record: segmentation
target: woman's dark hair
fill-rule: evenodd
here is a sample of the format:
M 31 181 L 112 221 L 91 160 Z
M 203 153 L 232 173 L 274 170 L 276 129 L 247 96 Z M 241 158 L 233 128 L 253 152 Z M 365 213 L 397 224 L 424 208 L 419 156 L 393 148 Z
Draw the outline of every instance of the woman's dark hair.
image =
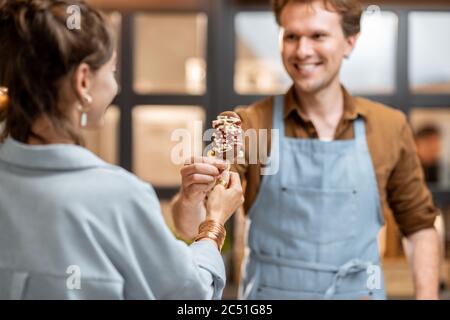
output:
M 81 133 L 69 121 L 67 111 L 64 106 L 58 105 L 59 97 L 60 80 L 74 71 L 83 62 L 89 65 L 94 72 L 111 59 L 114 49 L 113 38 L 104 16 L 81 0 L 0 0 L 0 86 L 8 87 L 9 106 L 0 113 L 0 122 L 4 122 L 4 129 L 0 136 L 0 141 L 4 140 L 8 135 L 20 142 L 26 143 L 31 136 L 46 141 L 31 130 L 36 119 L 43 117 L 48 119 L 57 131 L 78 144 L 82 144 Z M 80 13 L 79 28 L 69 28 L 68 22 L 74 8 Z

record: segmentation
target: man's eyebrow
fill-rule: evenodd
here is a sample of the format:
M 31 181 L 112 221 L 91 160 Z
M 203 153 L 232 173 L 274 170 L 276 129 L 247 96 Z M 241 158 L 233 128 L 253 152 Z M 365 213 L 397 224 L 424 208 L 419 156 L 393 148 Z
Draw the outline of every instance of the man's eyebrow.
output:
M 331 33 L 327 30 L 323 29 L 314 29 L 305 31 L 301 31 L 292 29 L 288 29 L 284 28 L 284 33 L 292 33 L 296 34 L 300 33 L 305 34 L 329 34 Z
M 330 34 L 330 31 L 328 30 L 317 28 L 319 29 L 314 29 L 310 30 L 310 32 L 308 33 L 313 34 Z

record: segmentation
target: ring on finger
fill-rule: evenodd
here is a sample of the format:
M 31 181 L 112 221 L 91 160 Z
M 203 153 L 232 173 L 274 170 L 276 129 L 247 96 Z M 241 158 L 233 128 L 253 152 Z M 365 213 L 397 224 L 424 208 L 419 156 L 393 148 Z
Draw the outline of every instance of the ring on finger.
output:
M 221 184 L 225 189 L 228 185 L 228 182 L 225 180 L 221 178 L 218 180 L 218 184 Z

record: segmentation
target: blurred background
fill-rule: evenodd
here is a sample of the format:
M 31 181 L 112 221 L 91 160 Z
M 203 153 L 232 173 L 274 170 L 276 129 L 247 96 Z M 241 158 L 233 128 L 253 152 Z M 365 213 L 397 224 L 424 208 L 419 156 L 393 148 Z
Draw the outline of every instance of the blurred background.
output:
M 193 144 L 201 148 L 203 143 L 201 133 L 221 111 L 234 109 L 237 105 L 247 105 L 268 95 L 283 93 L 290 85 L 290 81 L 282 66 L 278 48 L 278 30 L 268 0 L 87 0 L 110 16 L 118 42 L 120 93 L 107 111 L 105 127 L 99 133 L 86 132 L 87 146 L 108 162 L 122 166 L 152 184 L 158 193 L 167 222 L 172 225 L 170 214 L 170 199 L 177 192 L 180 183 L 179 166 L 170 161 L 171 148 L 178 142 L 171 141 L 171 131 L 183 127 L 193 133 Z M 450 0 L 416 0 L 378 1 L 363 1 L 366 9 L 363 16 L 361 37 L 350 59 L 344 62 L 341 76 L 346 87 L 352 94 L 366 97 L 397 108 L 406 113 L 415 132 L 418 150 L 435 202 L 443 213 L 437 223 L 443 247 L 443 257 L 441 275 L 442 298 L 449 298 L 450 274 L 450 126 Z M 380 249 L 382 253 L 388 297 L 399 299 L 413 298 L 413 287 L 402 245 L 402 240 L 391 214 L 387 208 L 387 225 L 380 234 Z M 239 264 L 243 246 L 244 218 L 240 214 L 228 226 L 229 234 L 223 253 L 227 265 L 229 281 L 224 298 L 235 299 L 239 274 Z M 195 127 L 196 120 L 203 123 L 203 128 Z

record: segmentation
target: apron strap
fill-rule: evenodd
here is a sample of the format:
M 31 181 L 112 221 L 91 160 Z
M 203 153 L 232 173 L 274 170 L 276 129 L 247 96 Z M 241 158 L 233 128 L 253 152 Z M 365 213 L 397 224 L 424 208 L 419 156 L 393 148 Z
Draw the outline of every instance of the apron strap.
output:
M 288 267 L 306 269 L 314 271 L 331 272 L 335 274 L 331 283 L 324 295 L 324 299 L 331 299 L 339 286 L 342 279 L 349 275 L 367 270 L 367 269 L 373 262 L 356 259 L 352 259 L 338 267 L 331 265 L 320 263 L 298 260 L 282 258 L 283 257 L 275 257 L 259 254 L 252 252 L 251 255 L 258 260 L 266 263 L 279 265 Z
M 339 286 L 342 279 L 351 274 L 358 273 L 367 269 L 371 264 L 370 262 L 365 262 L 358 259 L 353 259 L 341 266 L 335 274 L 331 284 L 324 294 L 324 299 L 331 299 L 334 295 L 336 291 Z
M 282 144 L 284 139 L 284 121 L 283 117 L 284 109 L 284 95 L 278 95 L 273 97 L 273 109 L 272 130 L 270 130 L 271 140 L 271 145 L 270 156 L 266 159 L 264 161 L 260 158 L 262 166 L 261 167 L 261 174 L 262 176 L 275 174 L 273 172 L 277 172 L 280 165 L 280 144 Z
M 284 95 L 276 95 L 278 96 L 274 96 L 273 113 L 273 121 L 272 128 L 280 131 L 280 138 L 284 137 L 284 121 L 283 117 L 284 113 Z
M 355 139 L 359 145 L 360 144 L 362 143 L 365 144 L 366 142 L 366 135 L 364 119 L 363 118 L 359 116 L 353 123 L 354 135 Z

